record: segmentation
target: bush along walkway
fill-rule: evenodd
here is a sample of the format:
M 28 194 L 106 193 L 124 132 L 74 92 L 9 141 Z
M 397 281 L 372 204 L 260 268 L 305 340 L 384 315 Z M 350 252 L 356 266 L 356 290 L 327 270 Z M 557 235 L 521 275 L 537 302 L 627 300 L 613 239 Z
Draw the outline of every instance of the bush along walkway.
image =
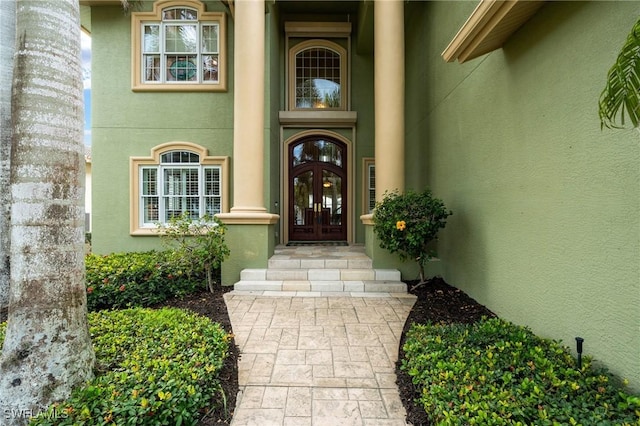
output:
M 242 294 L 236 291 L 224 294 L 236 342 L 239 346 L 242 354 L 238 365 L 240 392 L 232 426 L 251 425 L 405 425 L 405 413 L 396 384 L 395 363 L 397 359 L 399 342 L 405 321 L 416 299 L 414 295 L 404 294 L 382 297 L 354 297 L 324 296 L 318 292 L 316 297 L 289 297 Z

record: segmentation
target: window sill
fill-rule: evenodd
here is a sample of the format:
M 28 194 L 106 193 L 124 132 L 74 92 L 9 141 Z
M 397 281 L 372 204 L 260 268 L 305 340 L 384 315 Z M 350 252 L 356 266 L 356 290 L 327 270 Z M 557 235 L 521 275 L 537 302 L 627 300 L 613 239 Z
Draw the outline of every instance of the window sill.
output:
M 313 110 L 309 111 L 280 111 L 279 116 L 280 124 L 283 125 L 307 124 L 322 125 L 354 125 L 357 121 L 357 112 L 353 111 L 324 111 Z
M 165 83 L 161 84 L 136 84 L 132 85 L 132 91 L 135 92 L 226 92 L 227 90 L 226 86 L 221 84 L 178 84 Z
M 130 229 L 130 235 L 133 236 L 157 236 L 160 234 L 157 228 L 138 228 L 134 229 Z

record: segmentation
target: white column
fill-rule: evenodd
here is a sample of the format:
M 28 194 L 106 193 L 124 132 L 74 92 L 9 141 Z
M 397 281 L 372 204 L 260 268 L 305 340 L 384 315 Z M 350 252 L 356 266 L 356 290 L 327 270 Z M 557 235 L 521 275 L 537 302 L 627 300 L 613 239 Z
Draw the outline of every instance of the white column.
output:
M 264 199 L 264 135 L 265 63 L 265 7 L 264 0 L 243 0 L 235 2 L 234 61 L 234 125 L 233 180 L 234 189 L 232 213 L 266 213 Z
M 381 201 L 385 191 L 391 191 L 395 190 L 404 191 L 404 111 L 405 89 L 404 12 L 404 0 L 375 0 L 374 7 L 374 92 L 375 124 L 375 148 L 376 200 Z

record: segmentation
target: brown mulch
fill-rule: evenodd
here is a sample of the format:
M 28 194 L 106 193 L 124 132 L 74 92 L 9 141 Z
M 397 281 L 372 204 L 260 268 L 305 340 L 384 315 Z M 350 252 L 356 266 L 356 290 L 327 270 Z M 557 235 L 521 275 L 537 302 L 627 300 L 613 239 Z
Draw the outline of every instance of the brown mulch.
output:
M 403 347 L 406 333 L 412 323 L 440 322 L 445 323 L 474 323 L 484 316 L 489 317 L 495 316 L 490 310 L 479 304 L 462 291 L 450 286 L 440 278 L 434 278 L 429 282 L 409 291 L 418 297 L 406 322 L 400 344 L 399 360 L 403 359 L 404 355 Z M 215 293 L 203 291 L 180 298 L 169 300 L 161 305 L 189 309 L 205 316 L 222 325 L 227 332 L 232 333 L 231 326 L 223 296 L 225 292 L 231 291 L 233 287 L 222 287 L 218 286 Z M 232 344 L 231 349 L 221 373 L 221 379 L 226 397 L 227 410 L 221 409 L 202 414 L 200 425 L 228 425 L 232 417 L 238 391 L 237 367 L 240 354 L 236 345 Z M 414 401 L 421 393 L 415 388 L 409 376 L 400 369 L 400 361 L 396 365 L 397 382 L 401 398 L 407 413 L 407 422 L 415 426 L 428 426 L 430 423 L 424 409 Z M 6 311 L 0 311 L 0 322 L 6 321 Z M 416 283 L 409 283 L 410 288 Z

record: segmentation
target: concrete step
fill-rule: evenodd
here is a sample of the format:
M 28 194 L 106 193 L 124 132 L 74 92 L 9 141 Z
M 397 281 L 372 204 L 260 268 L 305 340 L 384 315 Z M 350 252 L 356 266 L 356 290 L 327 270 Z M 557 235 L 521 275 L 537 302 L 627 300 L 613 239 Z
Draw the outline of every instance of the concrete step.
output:
M 316 295 L 323 293 L 359 293 L 371 295 L 378 293 L 407 293 L 407 285 L 401 281 L 400 271 L 393 269 L 373 269 L 372 261 L 365 253 L 364 247 L 359 245 L 333 247 L 315 246 L 293 247 L 277 247 L 274 254 L 268 261 L 267 269 L 245 269 L 241 271 L 240 281 L 233 287 L 238 291 L 261 292 L 295 292 Z
M 372 269 L 372 261 L 370 258 L 336 259 L 311 258 L 307 259 L 293 258 L 295 259 L 283 259 L 273 258 L 268 260 L 268 268 L 271 269 Z
M 330 269 L 326 268 L 322 269 L 277 269 L 270 268 L 266 269 L 245 269 L 241 271 L 241 281 L 347 281 L 401 281 L 401 276 L 399 270 L 387 269 L 355 269 Z
M 238 291 L 256 291 L 307 292 L 372 293 L 407 293 L 407 285 L 400 281 L 379 281 L 345 280 L 283 280 L 279 281 L 275 280 L 241 280 L 235 284 L 234 289 Z

